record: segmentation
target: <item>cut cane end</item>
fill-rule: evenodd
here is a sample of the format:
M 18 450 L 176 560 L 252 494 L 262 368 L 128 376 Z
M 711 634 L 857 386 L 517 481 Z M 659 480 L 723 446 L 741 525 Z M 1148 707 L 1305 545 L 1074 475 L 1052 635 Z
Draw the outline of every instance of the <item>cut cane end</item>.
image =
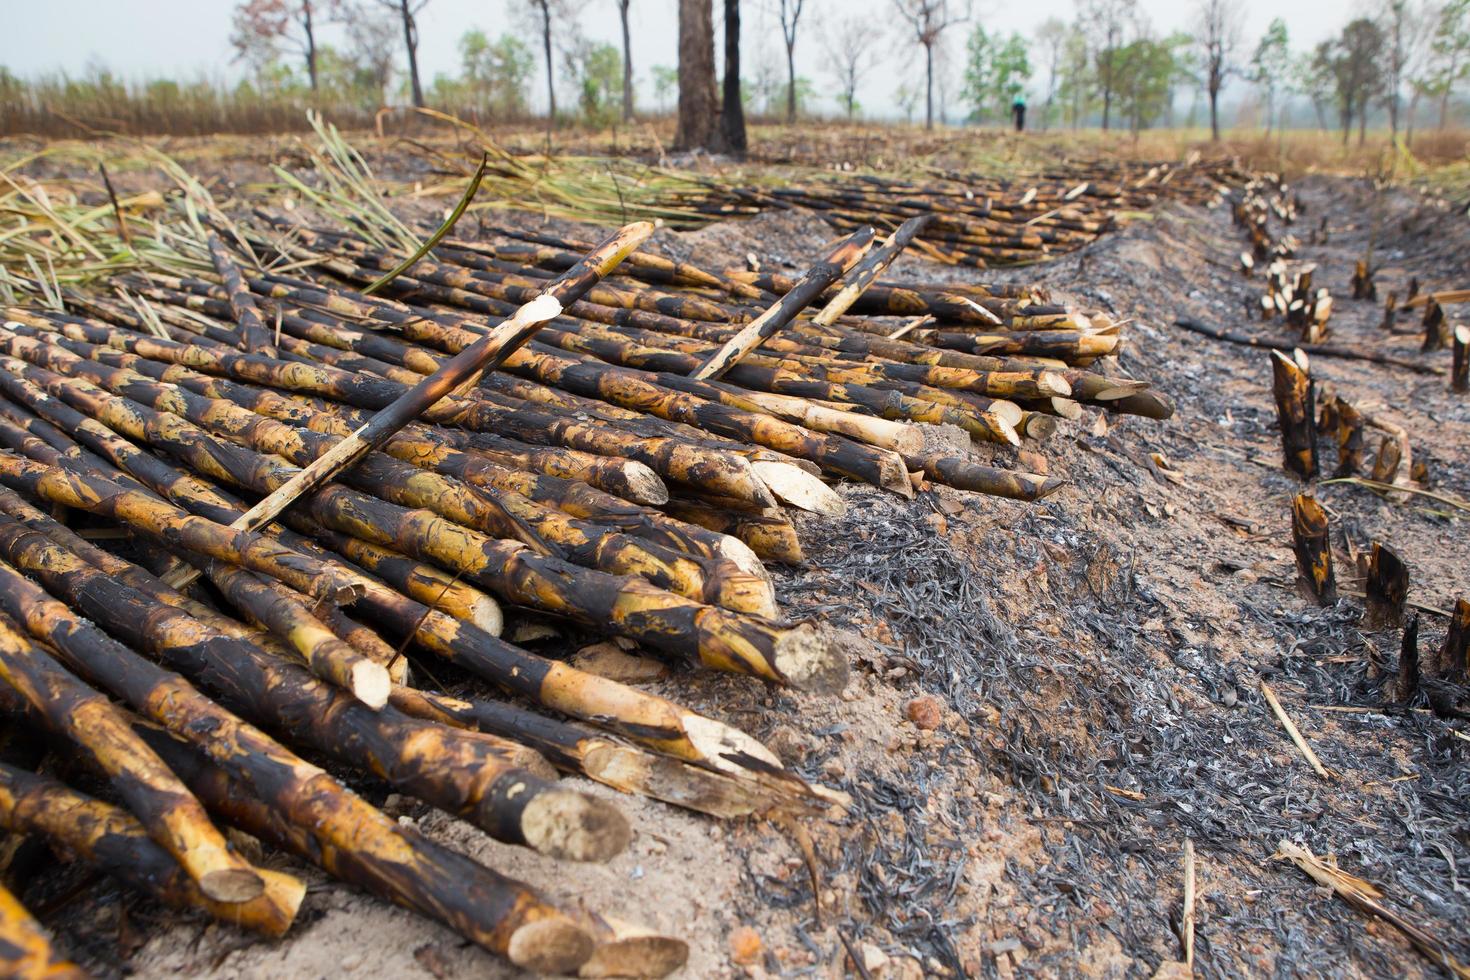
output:
M 1050 397 L 1049 402 L 1052 409 L 1060 417 L 1075 421 L 1081 417 L 1082 411 L 1080 403 L 1073 399 L 1061 397 Z
M 292 875 L 277 871 L 257 869 L 265 884 L 263 893 L 248 903 L 251 908 L 235 910 L 236 921 L 240 924 L 275 938 L 284 935 L 294 921 L 306 894 L 307 887 L 305 881 Z
M 1072 393 L 1071 385 L 1062 374 L 1049 371 L 1038 372 L 1036 381 L 1038 388 L 1044 395 L 1051 396 L 1069 397 Z
M 1036 487 L 1032 500 L 1039 500 L 1049 496 L 1056 492 L 1066 485 L 1066 481 L 1059 477 L 1049 477 L 1045 478 L 1037 477 L 1039 483 Z
M 1024 433 L 1026 438 L 1038 441 L 1046 440 L 1056 433 L 1057 423 L 1051 416 L 1033 413 L 1025 420 Z
M 752 465 L 757 475 L 777 498 L 797 508 L 830 517 L 842 517 L 847 509 L 846 501 L 818 478 L 791 464 L 766 461 L 756 461 Z
M 570 920 L 558 917 L 541 919 L 522 925 L 514 931 L 507 945 L 506 956 L 514 964 L 532 972 L 544 974 L 569 974 L 574 972 L 591 957 L 595 947 L 592 937 L 585 929 Z
M 819 694 L 836 694 L 845 687 L 849 673 L 849 666 L 843 644 L 835 632 L 816 629 L 808 625 L 801 625 L 786 631 L 776 640 L 774 658 L 775 667 L 791 686 L 801 690 Z
M 622 852 L 631 840 L 631 828 L 623 814 L 611 803 L 570 790 L 552 789 L 539 793 L 526 807 L 521 818 L 521 828 L 528 845 L 539 852 L 560 859 L 593 862 L 603 862 Z
M 255 870 L 247 868 L 226 868 L 205 873 L 198 881 L 200 891 L 207 897 L 216 901 L 228 903 L 241 903 L 250 901 L 260 896 L 265 888 L 265 881 Z
M 626 498 L 632 502 L 647 506 L 661 506 L 669 501 L 669 492 L 666 485 L 656 472 L 646 465 L 640 462 L 629 460 L 623 467 L 623 492 Z
M 578 976 L 585 978 L 630 977 L 664 977 L 683 967 L 688 959 L 689 947 L 684 941 L 670 937 L 650 934 L 619 938 L 596 946 L 591 956 L 578 970 Z
M 757 554 L 745 543 L 730 535 L 721 535 L 717 547 L 719 554 L 734 564 L 744 572 L 760 577 L 768 577 L 768 573 Z
M 782 762 L 769 748 L 751 736 L 722 722 L 687 712 L 681 723 L 687 740 L 694 749 L 697 759 L 725 772 L 740 773 L 755 768 L 782 769 Z
M 383 665 L 369 661 L 362 661 L 353 665 L 350 671 L 350 679 L 351 691 L 358 700 L 374 710 L 381 709 L 387 702 L 392 684 L 389 672 Z
M 489 635 L 497 637 L 502 634 L 504 626 L 504 619 L 503 612 L 498 602 L 489 596 L 482 596 L 471 603 L 469 609 L 469 622 Z

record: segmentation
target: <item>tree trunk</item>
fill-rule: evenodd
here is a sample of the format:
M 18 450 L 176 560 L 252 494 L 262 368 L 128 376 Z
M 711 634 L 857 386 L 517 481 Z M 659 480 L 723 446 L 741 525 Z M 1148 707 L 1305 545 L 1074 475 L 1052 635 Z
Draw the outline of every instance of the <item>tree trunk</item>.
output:
M 926 59 L 926 130 L 933 130 L 933 52 L 931 43 L 925 45 Z
M 1212 85 L 1209 90 L 1209 102 L 1212 137 L 1212 142 L 1219 142 L 1220 137 L 1218 119 L 1218 98 L 1219 90 L 1218 85 Z
M 552 46 L 551 23 L 549 4 L 546 0 L 537 0 L 537 5 L 540 9 L 542 14 L 542 22 L 543 44 L 546 67 L 548 96 L 548 129 L 553 128 L 555 124 L 556 112 L 556 104 L 554 88 L 554 67 Z
M 788 84 L 786 121 L 789 126 L 796 122 L 796 113 L 797 109 L 795 83 L 796 79 L 794 65 L 794 36 L 786 42 L 788 73 Z
M 703 149 L 717 150 L 723 147 L 722 134 L 716 124 L 713 32 L 711 0 L 679 0 L 678 120 L 674 147 L 682 150 Z
M 417 108 L 425 105 L 421 87 L 416 54 L 417 38 L 416 28 L 412 14 L 409 9 L 409 0 L 400 0 L 400 7 L 408 56 L 413 103 Z
M 1366 96 L 1360 97 L 1358 109 L 1358 145 L 1363 147 L 1365 140 L 1366 128 L 1367 101 Z
M 740 60 L 740 23 L 739 0 L 724 0 L 724 66 L 723 89 L 720 125 L 726 147 L 730 153 L 743 156 L 747 148 L 747 143 L 741 87 Z
M 306 44 L 306 57 L 311 89 L 313 93 L 317 92 L 319 87 L 318 82 L 317 55 L 314 34 L 314 30 L 310 0 L 303 0 L 303 26 Z
M 619 0 L 623 46 L 623 98 L 622 117 L 625 122 L 631 122 L 634 114 L 633 73 L 631 58 L 631 44 L 629 22 L 629 8 L 631 0 Z
M 1112 93 L 1110 81 L 1105 81 L 1103 90 L 1104 102 L 1104 107 L 1102 121 L 1102 127 L 1103 131 L 1108 131 L 1110 124 L 1110 113 L 1112 97 Z

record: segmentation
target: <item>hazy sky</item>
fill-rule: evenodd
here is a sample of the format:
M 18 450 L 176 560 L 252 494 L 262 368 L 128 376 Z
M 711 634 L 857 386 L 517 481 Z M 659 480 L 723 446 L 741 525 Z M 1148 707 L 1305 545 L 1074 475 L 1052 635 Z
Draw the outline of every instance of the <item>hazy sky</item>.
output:
M 57 71 L 78 72 L 97 61 L 128 78 L 213 76 L 234 79 L 241 75 L 228 40 L 234 0 L 0 0 L 0 63 L 22 77 Z M 811 79 L 821 97 L 816 109 L 835 112 L 834 88 L 825 65 L 823 29 L 845 18 L 858 18 L 872 30 L 874 46 L 885 55 L 859 89 L 859 102 L 872 114 L 897 114 L 893 92 L 903 80 L 922 78 L 922 56 L 900 35 L 891 0 L 807 0 L 797 39 L 797 72 Z M 478 28 L 491 35 L 517 31 L 536 50 L 535 38 L 525 33 L 521 11 L 526 0 L 431 0 L 420 15 L 420 72 L 426 86 L 437 72 L 458 72 L 457 38 L 468 29 Z M 1337 0 L 1258 1 L 1244 6 L 1246 57 L 1272 16 L 1285 17 L 1295 50 L 1305 50 L 1340 28 L 1353 8 Z M 633 61 L 642 101 L 651 100 L 650 68 L 676 63 L 676 0 L 631 0 Z M 973 21 L 954 30 L 949 41 L 957 62 L 963 49 L 963 35 L 976 20 L 991 31 L 1029 33 L 1047 17 L 1073 18 L 1074 0 L 1030 0 L 1025 4 L 978 0 Z M 743 6 L 743 74 L 750 79 L 762 59 L 784 69 L 781 33 L 770 2 L 747 2 Z M 585 0 L 576 22 L 589 39 L 620 43 L 616 0 Z M 1195 6 L 1194 0 L 1138 0 L 1153 29 L 1160 34 L 1189 27 Z M 544 78 L 539 76 L 532 92 L 537 104 L 544 107 Z M 572 102 L 572 93 L 558 81 L 559 101 Z M 337 37 L 336 29 L 325 30 L 327 44 Z

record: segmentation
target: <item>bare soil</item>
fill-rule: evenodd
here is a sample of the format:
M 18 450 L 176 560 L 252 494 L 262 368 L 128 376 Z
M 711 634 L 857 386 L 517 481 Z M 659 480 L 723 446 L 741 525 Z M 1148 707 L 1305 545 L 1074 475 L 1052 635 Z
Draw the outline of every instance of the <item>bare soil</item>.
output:
M 1177 417 L 1164 423 L 1088 411 L 1035 450 L 1070 486 L 1035 506 L 937 488 L 908 503 L 866 488 L 842 487 L 852 509 L 841 521 L 801 518 L 808 564 L 780 572 L 781 597 L 790 613 L 856 629 L 872 646 L 839 700 L 769 690 L 747 680 L 682 673 L 653 686 L 758 735 L 806 775 L 853 794 L 844 819 L 809 828 L 818 858 L 817 886 L 788 830 L 758 820 L 724 824 L 638 799 L 619 798 L 638 835 L 628 852 L 603 866 L 561 865 L 493 842 L 469 826 L 409 801 L 384 801 L 401 818 L 558 898 L 640 921 L 690 940 L 689 977 L 848 975 L 852 949 L 875 976 L 1148 976 L 1181 957 L 1182 845 L 1192 839 L 1199 858 L 1195 969 L 1201 976 L 1429 976 L 1438 972 L 1386 924 L 1369 921 L 1272 856 L 1280 839 L 1298 841 L 1384 889 L 1387 903 L 1470 958 L 1470 744 L 1466 724 L 1383 703 L 1399 650 L 1398 633 L 1365 631 L 1356 598 L 1321 610 L 1295 593 L 1288 502 L 1302 485 L 1281 469 L 1267 354 L 1186 334 L 1170 324 L 1177 313 L 1266 336 L 1286 329 L 1248 316 L 1262 286 L 1234 271 L 1241 240 L 1225 209 L 1169 208 L 1051 264 L 1000 271 L 954 270 L 905 259 L 895 276 L 1041 282 L 1082 302 L 1133 317 L 1121 366 L 1177 399 Z M 313 873 L 305 913 L 288 939 L 273 943 L 157 908 L 104 882 L 42 875 L 27 896 L 68 949 L 103 975 L 243 977 L 515 975 L 447 930 Z M 1332 339 L 1417 358 L 1418 337 L 1383 334 L 1377 305 L 1348 300 L 1352 264 L 1373 237 L 1383 291 L 1416 274 L 1428 285 L 1465 285 L 1466 220 L 1410 196 L 1337 177 L 1305 180 L 1300 236 L 1326 216 L 1330 241 L 1301 250 L 1336 298 Z M 1332 520 L 1343 584 L 1353 587 L 1348 551 L 1388 542 L 1411 567 L 1411 601 L 1443 610 L 1468 591 L 1464 513 L 1424 497 L 1391 503 L 1359 487 L 1337 484 L 1316 489 Z M 1447 391 L 1445 378 L 1319 357 L 1313 374 L 1359 407 L 1403 423 L 1436 491 L 1470 498 L 1470 402 Z M 816 217 L 787 214 L 660 238 L 670 253 L 721 266 L 755 252 L 768 264 L 802 265 L 830 235 Z M 1266 678 L 1334 778 L 1317 777 L 1263 702 Z M 907 719 L 907 703 L 926 695 L 942 702 L 939 727 L 923 731 Z M 735 963 L 729 935 L 749 926 L 761 942 L 750 963 Z M 1446 620 L 1426 611 L 1420 629 L 1425 650 L 1438 645 Z M 546 649 L 569 652 L 582 641 L 566 637 Z M 1013 450 L 981 452 L 1013 463 Z

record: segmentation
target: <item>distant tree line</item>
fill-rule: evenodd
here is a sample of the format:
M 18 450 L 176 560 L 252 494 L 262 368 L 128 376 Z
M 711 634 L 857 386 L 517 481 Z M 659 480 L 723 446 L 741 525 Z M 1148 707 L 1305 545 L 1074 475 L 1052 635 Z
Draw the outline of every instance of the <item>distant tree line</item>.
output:
M 620 44 L 590 39 L 578 27 L 594 0 L 504 0 L 513 16 L 510 28 L 494 36 L 472 27 L 458 39 L 458 70 L 419 77 L 419 16 L 433 0 L 239 0 L 233 8 L 231 42 L 246 77 L 229 89 L 212 80 L 126 82 L 99 65 L 78 75 L 21 80 L 0 67 L 0 124 L 12 130 L 59 113 L 81 113 L 87 125 L 178 130 L 177 118 L 191 119 L 204 132 L 229 116 L 256 119 L 261 129 L 297 118 L 304 103 L 367 117 L 388 105 L 432 105 L 481 121 L 528 119 L 543 96 L 548 125 L 574 120 L 599 127 L 631 120 L 638 114 L 678 112 L 680 145 L 739 149 L 746 115 L 795 122 L 825 98 L 847 120 L 865 115 L 859 94 L 882 67 L 893 80 L 892 99 L 908 121 L 1003 123 L 1017 100 L 1027 100 L 1034 129 L 1099 127 L 1134 132 L 1151 127 L 1206 124 L 1220 138 L 1222 91 L 1241 94 L 1236 120 L 1254 120 L 1268 133 L 1307 123 L 1364 142 L 1371 119 L 1397 137 L 1429 123 L 1443 129 L 1470 72 L 1470 0 L 1384 0 L 1308 51 L 1295 48 L 1284 20 L 1276 18 L 1253 46 L 1242 34 L 1242 7 L 1233 0 L 1194 0 L 1189 30 L 1163 35 L 1153 29 L 1136 0 L 1076 0 L 1072 19 L 1048 18 L 1029 33 L 995 31 L 976 18 L 970 0 L 880 0 L 890 17 L 863 16 L 834 0 L 638 0 L 639 8 L 678 9 L 678 63 L 646 66 L 653 100 L 637 106 L 629 13 L 635 0 L 614 0 L 621 29 Z M 798 53 L 822 66 L 817 79 L 798 73 Z

